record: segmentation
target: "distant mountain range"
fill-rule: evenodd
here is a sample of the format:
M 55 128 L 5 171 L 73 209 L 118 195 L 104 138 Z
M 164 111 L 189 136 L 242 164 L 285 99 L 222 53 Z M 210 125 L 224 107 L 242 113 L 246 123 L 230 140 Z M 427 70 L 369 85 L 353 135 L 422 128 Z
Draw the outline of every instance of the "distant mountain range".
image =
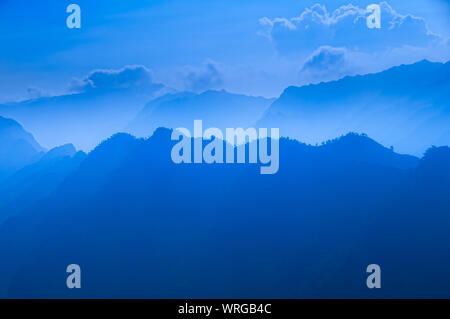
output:
M 430 148 L 422 159 L 393 152 L 365 136 L 352 133 L 314 147 L 284 137 L 280 141 L 280 169 L 276 175 L 261 175 L 257 164 L 174 164 L 169 155 L 174 142 L 170 140 L 171 130 L 160 128 L 148 139 L 137 139 L 127 134 L 116 134 L 89 153 L 46 198 L 35 202 L 0 226 L 0 260 L 9 260 L 0 264 L 0 295 L 10 297 L 45 297 L 204 298 L 399 297 L 447 297 L 450 280 L 448 273 L 450 241 L 448 234 L 450 199 L 450 147 Z M 365 266 L 375 262 L 382 265 L 384 288 L 377 291 L 365 289 Z M 85 284 L 79 291 L 65 288 L 65 267 L 72 263 L 80 264 Z M 77 158 L 69 145 L 56 152 Z
M 424 151 L 433 145 L 450 145 L 450 89 L 450 61 L 444 64 L 422 61 L 414 64 L 398 66 L 379 73 L 348 77 L 335 81 L 299 87 L 289 87 L 275 100 L 229 93 L 225 91 L 207 91 L 199 94 L 187 92 L 165 94 L 148 101 L 151 95 L 130 89 L 111 89 L 88 91 L 83 93 L 41 98 L 7 105 L 0 105 L 0 115 L 15 119 L 29 129 L 46 148 L 72 143 L 77 147 L 88 151 L 116 132 L 125 131 L 140 137 L 148 137 L 160 126 L 171 128 L 192 126 L 194 119 L 201 119 L 206 127 L 278 127 L 282 136 L 295 138 L 303 142 L 314 144 L 351 132 L 365 133 L 387 147 L 392 145 L 398 152 L 422 156 Z
M 86 154 L 82 152 L 77 152 L 73 145 L 69 144 L 54 148 L 47 152 L 46 150 L 41 147 L 31 134 L 24 130 L 20 124 L 13 120 L 0 117 L 0 223 L 19 212 L 46 197 L 84 160 Z
M 309 143 L 315 143 L 344 134 L 349 131 L 365 133 L 385 145 L 392 145 L 401 152 L 420 155 L 432 145 L 450 145 L 450 61 L 444 64 L 422 61 L 414 64 L 395 67 L 379 73 L 348 77 L 335 81 L 299 87 L 289 87 L 283 93 L 271 106 L 257 125 L 261 127 L 279 127 L 281 134 Z
M 223 129 L 228 128 L 241 127 L 245 128 L 255 126 L 256 122 L 263 114 L 274 100 L 260 97 L 254 97 L 229 93 L 225 91 L 214 91 L 210 90 L 199 94 L 185 92 L 174 94 L 168 94 L 149 102 L 130 124 L 127 130 L 137 136 L 147 137 L 153 134 L 154 130 L 160 127 L 176 128 L 181 127 L 192 128 L 194 120 L 200 119 L 206 127 L 217 127 Z
M 64 180 L 69 175 L 77 169 L 86 156 L 85 152 L 77 152 L 72 144 L 68 144 L 53 149 L 44 154 L 40 154 L 39 159 L 34 161 L 30 164 L 24 166 L 2 181 L 0 181 L 0 223 L 10 217 L 14 216 L 22 211 L 26 208 L 32 206 L 37 202 L 49 196 Z
M 44 97 L 23 102 L 0 105 L 0 115 L 15 119 L 30 130 L 33 134 L 47 149 L 60 145 L 71 143 L 77 147 L 88 151 L 113 134 L 124 129 L 152 96 L 129 89 L 115 89 L 113 90 L 100 90 L 49 97 Z
M 396 67 L 383 72 L 301 87 L 290 87 L 276 100 L 233 94 L 223 91 L 166 94 L 150 101 L 130 90 L 103 90 L 34 100 L 0 107 L 0 114 L 10 114 L 15 120 L 0 117 L 0 261 L 0 282 L 0 297 L 31 298 L 298 298 L 436 298 L 449 298 L 450 238 L 447 233 L 450 219 L 450 147 L 430 145 L 449 144 L 449 65 L 424 61 L 412 65 Z M 160 126 L 191 128 L 194 119 L 202 119 L 205 126 L 279 127 L 282 137 L 279 141 L 279 171 L 273 175 L 260 175 L 260 164 L 175 164 L 171 158 L 171 130 Z M 383 272 L 383 289 L 372 291 L 365 287 L 365 267 L 372 263 L 380 264 Z M 73 263 L 82 266 L 83 289 L 66 289 L 66 266 Z M 76 149 L 79 145 L 92 150 L 87 154 Z M 121 127 L 136 134 L 117 133 Z
M 5 178 L 12 174 L 20 168 L 37 160 L 43 155 L 44 150 L 29 132 L 25 131 L 21 125 L 14 120 L 0 117 L 0 182 Z

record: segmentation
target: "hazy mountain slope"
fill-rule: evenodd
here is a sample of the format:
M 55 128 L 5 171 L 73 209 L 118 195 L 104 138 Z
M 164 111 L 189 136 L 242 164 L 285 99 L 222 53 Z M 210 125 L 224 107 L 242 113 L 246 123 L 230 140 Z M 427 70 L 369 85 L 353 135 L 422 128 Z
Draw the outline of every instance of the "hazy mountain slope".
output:
M 11 297 L 95 297 L 222 298 L 269 297 L 447 297 L 450 280 L 448 273 L 450 240 L 448 236 L 450 189 L 445 187 L 449 183 L 433 183 L 433 175 L 449 179 L 448 148 L 431 149 L 422 160 L 396 154 L 366 137 L 352 134 L 316 147 L 285 139 L 280 140 L 280 171 L 274 175 L 259 175 L 259 164 L 188 165 L 175 165 L 170 158 L 170 130 L 160 129 L 148 140 L 137 140 L 122 134 L 114 136 L 90 153 L 79 169 L 44 202 L 2 225 L 0 229 L 0 258 L 10 262 L 0 265 L 0 281 L 8 288 L 2 292 Z M 365 266 L 375 262 L 382 265 L 384 288 L 375 292 L 365 288 Z M 65 266 L 75 262 L 83 268 L 84 288 L 76 291 L 65 288 Z
M 445 134 L 450 126 L 450 61 L 444 64 L 424 61 L 414 64 L 395 67 L 379 73 L 344 78 L 336 81 L 300 87 L 290 87 L 276 100 L 258 123 L 262 127 L 279 127 L 282 135 L 293 137 L 306 142 L 315 143 L 352 131 L 365 133 L 384 145 L 388 146 L 392 145 L 402 153 L 421 154 L 429 147 L 437 143 L 446 145 L 450 144 Z
M 43 148 L 39 145 L 31 134 L 24 130 L 22 126 L 14 120 L 0 117 L 0 183 L 5 178 L 24 166 L 38 159 L 43 153 Z
M 98 192 L 101 192 L 106 185 L 110 176 L 121 164 L 131 151 L 140 145 L 143 141 L 125 133 L 118 133 L 103 142 L 88 154 L 87 158 L 82 162 L 77 171 L 66 179 L 61 186 L 55 193 L 53 197 L 56 200 L 62 199 L 65 200 L 73 199 L 73 201 L 65 203 L 68 205 L 78 205 L 79 198 L 89 198 Z
M 0 115 L 12 117 L 16 119 L 31 131 L 44 147 L 50 148 L 68 143 L 72 143 L 78 148 L 88 151 L 113 134 L 124 129 L 127 125 L 145 105 L 151 97 L 151 95 L 129 89 L 116 89 L 112 90 L 103 90 L 51 97 L 45 97 L 13 104 L 0 105 Z
M 207 91 L 200 94 L 196 94 L 187 92 L 166 95 L 149 102 L 146 106 L 129 125 L 128 130 L 133 134 L 146 137 L 151 135 L 155 129 L 162 126 L 171 128 L 184 127 L 188 128 L 192 130 L 194 120 L 202 120 L 204 127 L 217 127 L 223 129 L 228 127 L 233 128 L 254 126 L 256 122 L 266 110 L 273 100 L 260 97 L 255 97 L 233 94 L 223 91 Z
M 24 209 L 33 205 L 38 201 L 43 199 L 50 195 L 59 185 L 63 180 L 77 169 L 86 156 L 84 152 L 76 152 L 75 148 L 70 144 L 55 148 L 46 153 L 40 160 L 19 170 L 0 184 L 0 222 L 7 218 L 16 214 Z

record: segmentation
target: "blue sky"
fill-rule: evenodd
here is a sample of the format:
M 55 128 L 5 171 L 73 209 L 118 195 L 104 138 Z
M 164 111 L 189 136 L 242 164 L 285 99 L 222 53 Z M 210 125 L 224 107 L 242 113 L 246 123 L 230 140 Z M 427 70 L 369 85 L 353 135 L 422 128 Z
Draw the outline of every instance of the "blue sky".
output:
M 390 0 L 382 5 L 382 30 L 368 30 L 363 23 L 354 24 L 355 15 L 344 15 L 355 10 L 346 5 L 350 3 L 356 8 L 363 9 L 374 1 L 298 1 L 236 0 L 221 1 L 129 0 L 125 1 L 99 0 L 94 1 L 80 0 L 65 1 L 57 0 L 42 1 L 0 0 L 0 102 L 22 99 L 44 95 L 60 94 L 69 91 L 75 81 L 85 81 L 95 69 L 121 70 L 128 65 L 141 65 L 150 70 L 152 81 L 180 90 L 226 89 L 233 92 L 276 97 L 286 86 L 334 79 L 343 75 L 372 72 L 394 65 L 413 62 L 424 58 L 440 61 L 448 61 L 449 51 L 450 23 L 449 19 L 450 7 L 449 0 Z M 65 9 L 70 2 L 80 5 L 82 12 L 82 29 L 67 29 L 65 22 L 68 15 Z M 332 22 L 328 24 L 317 23 L 317 16 L 326 17 Z M 292 22 L 296 29 L 290 29 L 283 20 Z M 304 20 L 296 19 L 304 13 Z M 340 14 L 348 18 L 339 18 Z

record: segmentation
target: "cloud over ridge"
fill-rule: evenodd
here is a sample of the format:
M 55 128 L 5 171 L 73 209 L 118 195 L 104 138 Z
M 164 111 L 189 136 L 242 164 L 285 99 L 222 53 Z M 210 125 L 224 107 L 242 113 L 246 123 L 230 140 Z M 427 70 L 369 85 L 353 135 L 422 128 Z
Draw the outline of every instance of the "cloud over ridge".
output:
M 381 2 L 381 29 L 369 29 L 366 25 L 366 19 L 370 13 L 363 8 L 350 4 L 341 6 L 330 13 L 324 5 L 317 4 L 305 9 L 299 16 L 288 18 L 283 17 L 273 18 L 264 17 L 259 20 L 260 24 L 265 30 L 261 33 L 272 41 L 280 53 L 285 54 L 294 53 L 298 51 L 313 50 L 321 46 L 328 45 L 336 47 L 346 47 L 351 49 L 366 50 L 383 50 L 388 48 L 406 46 L 415 46 L 422 47 L 441 39 L 439 35 L 432 33 L 428 28 L 424 19 L 409 14 L 403 15 L 397 12 L 386 2 Z
M 97 90 L 133 89 L 145 90 L 154 89 L 162 86 L 153 82 L 152 71 L 143 65 L 127 65 L 119 69 L 98 69 L 91 71 L 84 79 L 76 79 L 71 83 L 70 88 L 72 91 L 83 92 Z
M 357 69 L 352 63 L 350 54 L 347 49 L 328 46 L 321 46 L 305 59 L 305 61 L 299 70 L 303 77 L 307 77 L 312 81 L 335 80 L 345 75 L 353 74 Z
M 223 76 L 219 69 L 219 67 L 217 63 L 211 60 L 207 60 L 201 67 L 196 67 L 190 66 L 185 68 L 184 81 L 185 89 L 190 91 L 199 92 L 211 89 L 215 89 L 220 88 L 223 84 Z

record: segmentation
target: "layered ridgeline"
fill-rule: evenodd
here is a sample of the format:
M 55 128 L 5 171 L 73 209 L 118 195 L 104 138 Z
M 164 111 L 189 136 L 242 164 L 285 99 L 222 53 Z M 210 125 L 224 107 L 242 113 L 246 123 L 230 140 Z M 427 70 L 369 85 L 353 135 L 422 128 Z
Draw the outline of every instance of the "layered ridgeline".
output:
M 54 148 L 47 152 L 43 149 L 30 133 L 24 130 L 20 124 L 13 120 L 0 117 L 0 222 L 20 212 L 24 209 L 47 197 L 70 173 L 76 169 L 83 160 L 86 154 L 82 152 L 77 152 L 72 144 L 69 144 Z
M 317 143 L 351 131 L 365 133 L 384 145 L 392 145 L 401 152 L 420 155 L 432 145 L 450 145 L 450 61 L 444 64 L 423 61 L 414 64 L 395 67 L 379 73 L 344 78 L 336 81 L 298 87 L 288 87 L 272 105 L 258 123 L 259 127 L 279 127 L 281 135 L 295 138 L 308 143 Z
M 216 127 L 222 129 L 239 127 L 246 128 L 255 126 L 256 122 L 264 113 L 273 101 L 273 99 L 234 94 L 224 91 L 218 91 L 210 90 L 199 94 L 184 92 L 172 94 L 168 94 L 149 102 L 130 124 L 127 130 L 134 135 L 146 137 L 151 136 L 158 127 L 166 127 L 170 128 L 187 127 L 191 128 L 194 120 L 202 120 L 206 127 Z
M 311 146 L 284 138 L 280 140 L 280 168 L 276 175 L 260 175 L 258 164 L 173 164 L 170 154 L 173 144 L 170 130 L 160 129 L 149 139 L 138 139 L 126 134 L 117 134 L 101 144 L 44 200 L 27 209 L 0 227 L 0 260 L 9 260 L 0 264 L 0 284 L 2 297 L 88 297 L 211 298 L 390 297 L 449 297 L 450 238 L 448 234 L 450 203 L 450 151 L 449 147 L 431 148 L 422 159 L 395 153 L 363 135 L 349 134 L 318 146 Z M 383 288 L 375 291 L 366 288 L 366 266 L 373 263 L 381 264 Z M 82 268 L 82 289 L 66 289 L 66 266 L 75 263 Z
M 422 156 L 424 151 L 431 146 L 448 145 L 450 141 L 450 112 L 449 108 L 450 94 L 450 63 L 434 63 L 423 61 L 414 64 L 395 67 L 379 73 L 348 77 L 336 81 L 298 87 L 288 87 L 277 100 L 229 93 L 225 91 L 207 91 L 199 94 L 186 92 L 162 94 L 170 90 L 159 84 L 150 83 L 142 88 L 116 86 L 90 88 L 80 93 L 51 97 L 43 97 L 27 101 L 0 106 L 0 115 L 14 118 L 30 130 L 44 147 L 48 148 L 69 143 L 85 150 L 90 150 L 106 138 L 119 131 L 126 131 L 140 137 L 148 137 L 160 126 L 171 128 L 192 126 L 193 120 L 201 119 L 206 127 L 230 128 L 243 127 L 278 127 L 282 136 L 295 138 L 303 142 L 315 144 L 351 131 L 366 134 L 386 146 L 392 146 L 400 152 Z
M 298 87 L 289 87 L 275 100 L 232 94 L 224 91 L 208 91 L 198 94 L 184 92 L 165 95 L 149 102 L 129 125 L 126 130 L 135 135 L 145 137 L 151 135 L 156 128 L 162 126 L 171 128 L 182 127 L 192 128 L 193 120 L 200 119 L 209 127 L 255 127 L 279 128 L 282 136 L 298 139 L 303 142 L 315 144 L 345 134 L 350 131 L 364 133 L 386 146 L 391 146 L 403 153 L 409 153 L 422 156 L 425 150 L 433 145 L 450 145 L 450 139 L 450 77 L 450 62 L 445 64 L 422 61 L 414 64 L 395 67 L 379 73 L 348 77 L 335 81 Z
M 50 97 L 42 97 L 21 102 L 0 105 L 0 114 L 15 119 L 32 132 L 38 141 L 48 149 L 64 144 L 71 143 L 77 147 L 88 151 L 113 134 L 124 129 L 149 100 L 161 87 L 155 84 L 143 91 L 132 88 L 120 88 L 108 89 L 104 88 L 92 89 L 83 92 Z
M 11 119 L 0 117 L 0 182 L 4 179 L 9 176 L 22 167 L 39 159 L 43 154 L 44 150 L 29 132 L 25 131 L 21 125 L 15 121 Z
M 86 156 L 84 152 L 77 152 L 72 144 L 67 144 L 62 146 L 54 148 L 44 154 L 37 160 L 30 164 L 23 167 L 0 182 L 0 223 L 10 217 L 14 216 L 18 213 L 50 195 L 60 184 L 69 175 L 77 169 Z

